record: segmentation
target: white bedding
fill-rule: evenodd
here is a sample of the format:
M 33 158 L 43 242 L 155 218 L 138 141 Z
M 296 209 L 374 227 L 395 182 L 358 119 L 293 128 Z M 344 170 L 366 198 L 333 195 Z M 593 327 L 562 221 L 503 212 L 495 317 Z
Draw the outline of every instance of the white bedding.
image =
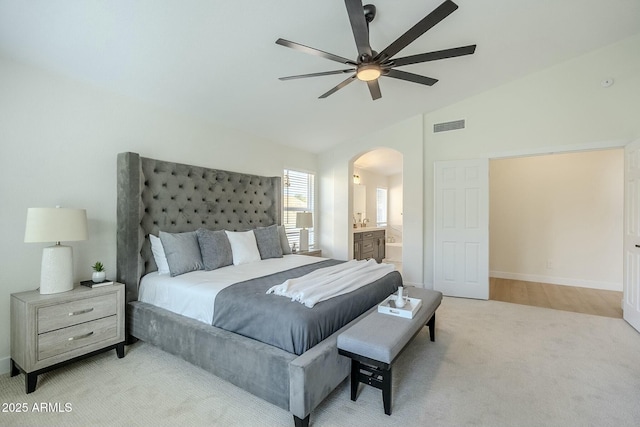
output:
M 272 258 L 241 265 L 225 267 L 210 271 L 199 270 L 173 277 L 167 274 L 149 273 L 142 278 L 139 290 L 138 300 L 211 325 L 213 320 L 214 302 L 217 294 L 224 288 L 236 283 L 294 268 L 326 260 L 326 258 L 298 255 L 286 255 L 282 258 Z

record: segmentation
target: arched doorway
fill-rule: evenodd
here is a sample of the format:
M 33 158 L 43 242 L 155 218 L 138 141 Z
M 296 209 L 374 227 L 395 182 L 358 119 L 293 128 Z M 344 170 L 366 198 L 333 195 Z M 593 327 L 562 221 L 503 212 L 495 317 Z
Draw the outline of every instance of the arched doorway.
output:
M 351 165 L 352 175 L 352 186 L 350 206 L 352 235 L 349 241 L 353 248 L 350 252 L 352 258 L 358 259 L 371 257 L 383 262 L 393 263 L 399 271 L 402 271 L 403 211 L 403 155 L 398 151 L 390 148 L 382 147 L 368 151 L 354 158 Z M 365 231 L 384 232 L 382 239 L 383 249 L 376 248 L 374 257 L 359 243 Z M 381 233 L 376 233 L 378 240 Z

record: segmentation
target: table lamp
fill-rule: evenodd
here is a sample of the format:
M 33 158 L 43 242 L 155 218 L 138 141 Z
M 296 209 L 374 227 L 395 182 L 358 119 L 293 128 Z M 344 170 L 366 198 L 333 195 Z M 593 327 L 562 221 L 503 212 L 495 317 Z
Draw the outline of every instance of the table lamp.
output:
M 296 228 L 301 228 L 300 233 L 300 251 L 309 251 L 309 232 L 307 228 L 313 227 L 313 220 L 311 212 L 298 212 L 296 215 Z
M 40 294 L 53 294 L 73 290 L 73 270 L 72 247 L 60 245 L 60 241 L 79 241 L 88 239 L 86 210 L 82 209 L 58 208 L 29 208 L 27 214 L 26 228 L 24 241 L 28 243 L 33 242 L 55 242 L 55 245 L 43 249 L 40 285 Z

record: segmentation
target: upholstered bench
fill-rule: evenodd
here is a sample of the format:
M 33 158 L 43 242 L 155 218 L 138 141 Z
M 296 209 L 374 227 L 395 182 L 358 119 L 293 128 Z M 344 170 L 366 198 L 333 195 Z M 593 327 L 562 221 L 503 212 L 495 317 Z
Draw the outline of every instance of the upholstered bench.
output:
M 339 354 L 351 358 L 351 400 L 355 401 L 357 397 L 358 387 L 361 382 L 382 390 L 384 411 L 386 415 L 391 415 L 392 364 L 411 340 L 416 336 L 423 326 L 428 325 L 431 341 L 435 341 L 435 312 L 442 300 L 441 292 L 412 287 L 407 287 L 405 291 L 409 297 L 421 299 L 422 303 L 417 313 L 410 319 L 374 311 L 338 336 L 337 343 Z

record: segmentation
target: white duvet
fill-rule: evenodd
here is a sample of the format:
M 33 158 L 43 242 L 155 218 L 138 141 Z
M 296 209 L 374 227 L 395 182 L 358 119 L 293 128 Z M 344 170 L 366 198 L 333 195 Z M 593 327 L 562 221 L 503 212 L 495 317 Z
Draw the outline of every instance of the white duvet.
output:
M 327 259 L 316 257 L 297 255 L 286 255 L 282 258 L 273 258 L 235 266 L 230 266 L 210 271 L 196 271 L 173 277 L 155 272 L 149 273 L 142 278 L 139 290 L 138 300 L 202 322 L 211 325 L 214 311 L 214 302 L 217 295 L 221 290 L 233 284 L 305 265 L 311 264 Z

